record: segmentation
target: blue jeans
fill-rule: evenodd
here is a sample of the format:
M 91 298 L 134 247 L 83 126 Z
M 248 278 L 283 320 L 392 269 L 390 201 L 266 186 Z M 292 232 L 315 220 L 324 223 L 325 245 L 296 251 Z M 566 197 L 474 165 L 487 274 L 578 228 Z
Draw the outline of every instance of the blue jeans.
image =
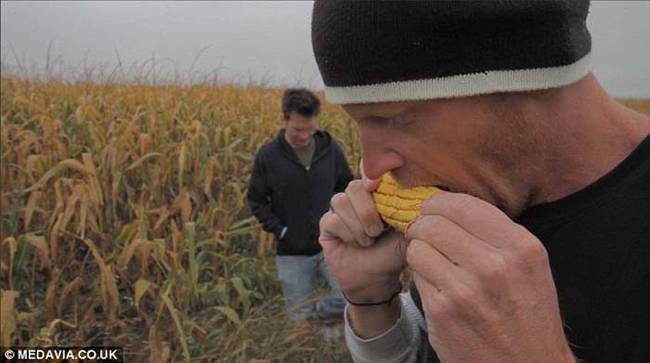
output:
M 324 259 L 322 252 L 313 256 L 303 256 L 281 255 L 276 256 L 276 265 L 285 301 L 285 308 L 291 320 L 296 321 L 307 319 L 323 319 L 342 318 L 345 304 L 338 282 L 331 274 Z M 317 270 L 325 278 L 331 290 L 329 295 L 314 304 L 314 295 Z

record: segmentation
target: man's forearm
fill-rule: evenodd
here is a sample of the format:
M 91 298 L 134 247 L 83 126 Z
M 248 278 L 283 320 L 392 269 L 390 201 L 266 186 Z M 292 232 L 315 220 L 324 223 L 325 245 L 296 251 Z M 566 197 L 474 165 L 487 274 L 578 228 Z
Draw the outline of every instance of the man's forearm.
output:
M 349 305 L 347 310 L 348 314 L 348 318 L 352 328 L 356 335 L 363 339 L 373 338 L 382 334 L 394 326 L 400 315 L 401 305 L 399 297 L 395 297 L 389 304 L 374 306 L 363 306 Z

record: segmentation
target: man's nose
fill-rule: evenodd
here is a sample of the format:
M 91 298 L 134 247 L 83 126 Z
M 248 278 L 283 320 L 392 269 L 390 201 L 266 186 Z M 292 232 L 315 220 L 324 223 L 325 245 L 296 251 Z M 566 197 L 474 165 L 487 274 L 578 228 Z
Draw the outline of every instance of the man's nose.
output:
M 361 151 L 363 162 L 363 167 L 365 175 L 370 179 L 379 179 L 385 173 L 398 168 L 404 165 L 404 159 L 396 150 L 392 149 L 386 139 L 380 135 L 362 132 L 360 136 L 361 140 Z

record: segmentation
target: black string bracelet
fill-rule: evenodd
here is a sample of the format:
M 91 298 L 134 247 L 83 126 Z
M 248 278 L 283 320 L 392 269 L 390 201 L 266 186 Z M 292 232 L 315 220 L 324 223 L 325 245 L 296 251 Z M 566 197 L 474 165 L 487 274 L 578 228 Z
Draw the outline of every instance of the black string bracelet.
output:
M 392 302 L 395 297 L 401 293 L 401 287 L 387 299 L 382 301 L 377 302 L 361 303 L 357 303 L 352 301 L 341 291 L 343 295 L 343 296 L 348 303 L 355 306 L 376 306 L 380 305 L 389 304 Z

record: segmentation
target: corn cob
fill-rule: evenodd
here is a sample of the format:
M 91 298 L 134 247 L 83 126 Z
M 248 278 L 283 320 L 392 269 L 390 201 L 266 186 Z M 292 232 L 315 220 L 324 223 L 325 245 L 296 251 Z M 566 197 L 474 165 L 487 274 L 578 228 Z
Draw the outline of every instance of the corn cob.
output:
M 402 188 L 390 174 L 391 173 L 387 173 L 382 176 L 381 182 L 377 190 L 373 192 L 373 200 L 380 215 L 385 222 L 397 229 L 404 232 L 411 221 L 420 215 L 420 206 L 423 201 L 440 190 L 435 187 L 424 187 Z

